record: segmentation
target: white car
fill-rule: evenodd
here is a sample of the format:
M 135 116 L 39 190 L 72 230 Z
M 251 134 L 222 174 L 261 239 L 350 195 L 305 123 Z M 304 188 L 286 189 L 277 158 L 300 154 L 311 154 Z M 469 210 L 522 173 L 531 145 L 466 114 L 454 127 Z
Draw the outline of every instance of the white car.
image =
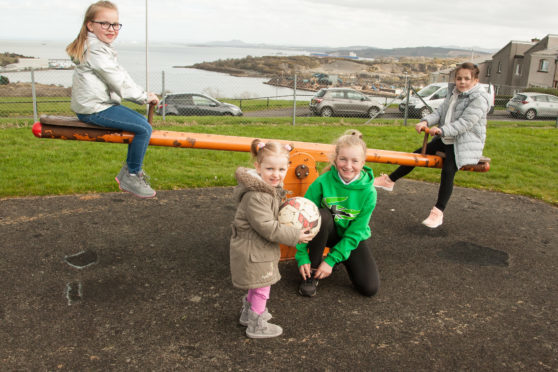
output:
M 408 111 L 410 115 L 422 118 L 431 113 L 440 106 L 441 106 L 448 94 L 449 83 L 445 82 L 446 83 L 433 83 L 423 88 L 417 92 L 420 97 L 414 96 L 409 97 L 409 106 Z M 492 84 L 479 83 L 489 93 L 491 106 L 490 105 L 489 113 L 493 112 L 494 108 L 495 90 Z M 398 106 L 401 113 L 405 111 L 406 99 Z

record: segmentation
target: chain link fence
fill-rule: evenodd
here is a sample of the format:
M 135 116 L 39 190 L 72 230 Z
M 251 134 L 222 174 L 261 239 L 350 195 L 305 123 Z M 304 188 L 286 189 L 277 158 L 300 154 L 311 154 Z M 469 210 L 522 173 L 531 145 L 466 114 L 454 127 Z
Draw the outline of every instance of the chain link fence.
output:
M 310 99 L 322 88 L 338 86 L 351 87 L 386 104 L 396 97 L 395 89 L 378 89 L 371 84 L 367 86 L 360 81 L 342 81 L 336 76 L 332 77 L 322 74 L 307 76 L 285 75 L 269 78 L 240 77 L 200 70 L 188 69 L 173 69 L 169 71 L 151 72 L 148 83 L 145 76 L 132 76 L 137 83 L 158 95 L 163 102 L 156 112 L 164 118 L 169 115 L 223 115 L 223 112 L 208 112 L 207 107 L 196 112 L 175 112 L 167 104 L 167 97 L 189 93 L 203 94 L 226 104 L 237 106 L 245 116 L 263 117 L 280 116 L 296 117 L 313 115 L 309 108 Z M 70 108 L 72 69 L 27 69 L 22 71 L 5 71 L 0 73 L 3 77 L 0 86 L 0 117 L 23 118 L 33 117 L 36 121 L 40 115 L 55 115 L 74 116 Z M 142 114 L 146 114 L 146 107 L 123 100 L 123 104 Z M 207 106 L 218 104 L 206 101 L 201 104 Z

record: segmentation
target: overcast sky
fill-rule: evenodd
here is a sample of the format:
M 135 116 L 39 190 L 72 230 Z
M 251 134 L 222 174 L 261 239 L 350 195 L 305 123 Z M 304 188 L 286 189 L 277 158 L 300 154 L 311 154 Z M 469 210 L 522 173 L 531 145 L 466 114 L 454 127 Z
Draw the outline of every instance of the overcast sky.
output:
M 304 46 L 326 46 L 337 47 L 363 45 L 384 48 L 423 46 L 454 46 L 499 49 L 512 40 L 528 40 L 558 33 L 558 0 L 472 0 L 466 1 L 444 0 L 394 0 L 388 1 L 358 0 L 148 0 L 148 22 L 149 41 L 163 41 L 187 43 L 200 43 L 212 41 L 240 40 L 244 42 Z M 90 0 L 0 0 L 0 39 L 53 40 L 71 41 L 77 35 Z M 145 42 L 145 0 L 116 0 L 120 13 L 120 22 L 124 25 L 119 37 L 120 41 Z

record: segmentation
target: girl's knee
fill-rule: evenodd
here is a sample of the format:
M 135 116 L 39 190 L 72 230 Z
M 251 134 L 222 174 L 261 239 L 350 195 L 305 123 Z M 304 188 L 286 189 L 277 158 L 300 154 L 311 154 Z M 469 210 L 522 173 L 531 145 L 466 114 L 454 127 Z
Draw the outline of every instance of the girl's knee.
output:
M 379 283 L 372 283 L 374 284 L 363 286 L 358 286 L 357 289 L 362 295 L 368 297 L 372 297 L 376 295 L 379 289 Z

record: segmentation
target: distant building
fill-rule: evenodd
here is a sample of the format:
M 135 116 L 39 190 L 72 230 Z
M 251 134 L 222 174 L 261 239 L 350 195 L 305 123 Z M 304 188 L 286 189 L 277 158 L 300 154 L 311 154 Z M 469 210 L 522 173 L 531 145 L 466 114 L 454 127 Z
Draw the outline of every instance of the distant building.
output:
M 549 34 L 541 40 L 535 39 L 529 41 L 511 41 L 491 57 L 493 58 L 478 64 L 481 71 L 480 78 L 481 83 L 491 83 L 495 85 L 498 93 L 503 94 L 512 94 L 514 91 L 529 87 L 558 88 L 558 35 Z

